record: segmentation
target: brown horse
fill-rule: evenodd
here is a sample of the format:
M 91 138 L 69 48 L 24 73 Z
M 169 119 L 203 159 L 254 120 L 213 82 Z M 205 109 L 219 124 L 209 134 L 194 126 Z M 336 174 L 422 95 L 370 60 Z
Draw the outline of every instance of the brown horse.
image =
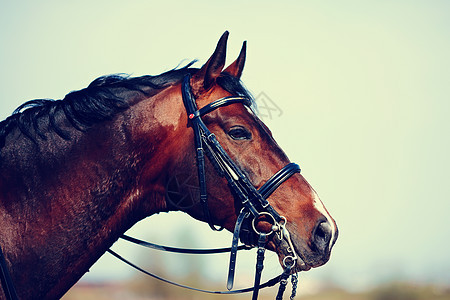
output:
M 20 299 L 57 299 L 71 288 L 122 234 L 140 220 L 156 213 L 180 209 L 167 201 L 167 189 L 173 174 L 186 173 L 197 174 L 196 158 L 192 125 L 183 104 L 181 87 L 183 79 L 190 75 L 190 88 L 198 106 L 203 107 L 220 98 L 231 96 L 251 97 L 240 82 L 245 59 L 245 43 L 237 60 L 224 70 L 227 32 L 221 38 L 213 55 L 199 70 L 188 66 L 158 75 L 132 78 L 118 75 L 102 77 L 94 81 L 85 89 L 70 93 L 62 100 L 33 100 L 19 107 L 13 115 L 0 123 L 0 246 L 3 251 L 6 264 Z M 254 186 L 258 189 L 274 174 L 290 161 L 275 142 L 270 132 L 252 110 L 242 103 L 234 103 L 213 111 L 203 117 L 205 123 L 231 158 Z M 269 203 L 286 221 L 293 247 L 300 258 L 294 267 L 298 272 L 322 265 L 328 261 L 332 247 L 337 237 L 337 227 L 315 192 L 302 175 L 296 173 L 283 183 L 268 199 Z M 211 222 L 232 232 L 242 206 L 227 186 L 227 179 L 217 174 L 213 165 L 206 162 L 206 182 Z M 291 251 L 285 244 L 277 242 L 274 234 L 268 237 L 266 248 L 277 252 L 281 262 Z M 208 221 L 198 200 L 192 199 L 195 204 L 183 209 L 191 216 L 202 221 Z M 7 298 L 0 288 L 0 299 Z M 180 190 L 180 194 L 191 192 Z

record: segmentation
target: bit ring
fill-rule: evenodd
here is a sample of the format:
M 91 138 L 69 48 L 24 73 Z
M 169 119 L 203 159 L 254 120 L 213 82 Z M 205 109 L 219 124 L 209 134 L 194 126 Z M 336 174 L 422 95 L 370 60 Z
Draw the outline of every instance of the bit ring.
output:
M 271 229 L 270 231 L 266 233 L 264 231 L 264 234 L 269 235 L 273 233 L 274 231 L 274 227 L 276 227 L 277 223 L 275 219 L 270 213 L 266 212 L 261 212 L 260 214 L 253 219 L 252 224 L 253 230 L 259 235 L 263 233 L 259 231 L 256 228 L 257 223 L 261 221 L 257 220 L 262 216 L 269 216 L 270 218 L 273 222 L 268 222 L 268 223 L 272 224 Z M 267 222 L 265 219 L 264 221 Z

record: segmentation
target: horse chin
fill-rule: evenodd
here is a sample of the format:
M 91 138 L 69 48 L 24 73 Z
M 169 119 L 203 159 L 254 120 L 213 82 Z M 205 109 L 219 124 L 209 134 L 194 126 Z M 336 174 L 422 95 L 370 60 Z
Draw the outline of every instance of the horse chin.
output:
M 276 243 L 274 241 L 270 241 L 267 245 L 267 249 L 271 250 L 277 253 L 281 267 L 284 269 L 286 267 L 284 263 L 288 263 L 289 257 L 292 257 L 293 254 L 287 243 L 283 239 L 283 241 Z M 303 271 L 308 271 L 315 266 L 307 263 L 302 254 L 294 245 L 294 250 L 297 255 L 297 259 L 296 264 L 292 269 L 291 273 L 294 274 Z

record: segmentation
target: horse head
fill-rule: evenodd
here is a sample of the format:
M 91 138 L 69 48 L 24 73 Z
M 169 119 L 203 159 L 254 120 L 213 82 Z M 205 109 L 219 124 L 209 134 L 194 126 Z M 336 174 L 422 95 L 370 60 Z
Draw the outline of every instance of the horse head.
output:
M 270 131 L 258 117 L 253 108 L 254 104 L 240 82 L 240 78 L 243 71 L 246 54 L 246 45 L 245 41 L 237 59 L 228 67 L 224 68 L 228 33 L 226 32 L 220 39 L 214 52 L 207 62 L 190 76 L 189 84 L 190 92 L 200 113 L 203 108 L 202 120 L 237 168 L 250 182 L 259 191 L 271 177 L 290 162 L 287 156 L 275 141 Z M 273 209 L 282 217 L 291 238 L 292 245 L 273 234 L 270 235 L 266 248 L 277 252 L 281 263 L 288 256 L 292 256 L 292 249 L 301 257 L 296 261 L 295 271 L 305 270 L 322 265 L 328 261 L 332 247 L 337 238 L 338 232 L 336 224 L 313 189 L 301 174 L 296 172 L 276 189 L 267 199 Z M 198 145 L 194 144 L 193 122 L 186 112 L 179 120 L 180 136 L 187 137 L 188 143 L 178 140 L 177 147 L 184 155 L 177 154 L 170 174 L 194 174 L 190 181 L 187 175 L 182 179 L 191 183 L 175 187 L 169 187 L 168 201 L 180 204 L 192 203 L 194 204 L 180 207 L 196 219 L 213 223 L 212 228 L 220 225 L 233 233 L 240 212 L 244 207 L 235 190 L 229 188 L 230 182 L 220 169 L 220 161 L 214 158 L 215 154 L 206 153 L 209 159 L 206 165 L 207 211 L 196 198 L 199 198 L 197 170 L 195 152 Z M 261 232 L 271 233 L 275 222 L 269 214 L 260 214 L 247 222 L 247 227 L 257 227 L 251 234 L 240 234 L 244 242 L 256 245 L 254 233 Z M 212 109 L 211 105 L 219 99 L 227 99 L 231 97 L 242 97 L 249 101 L 235 102 Z M 178 84 L 172 88 L 174 93 L 179 95 L 183 87 Z M 185 195 L 173 201 L 176 195 Z

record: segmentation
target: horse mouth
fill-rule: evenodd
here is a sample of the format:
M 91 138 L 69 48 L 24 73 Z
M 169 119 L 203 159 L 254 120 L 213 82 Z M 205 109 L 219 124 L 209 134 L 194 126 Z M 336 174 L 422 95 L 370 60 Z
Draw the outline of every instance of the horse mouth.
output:
M 265 248 L 276 253 L 277 253 L 280 264 L 283 269 L 291 267 L 291 273 L 295 273 L 305 271 L 324 265 L 329 259 L 332 245 L 323 251 L 314 248 L 314 245 L 302 241 L 295 232 L 290 231 L 286 228 L 282 226 L 279 228 L 275 229 L 273 224 L 262 219 L 254 228 L 255 231 L 260 232 L 268 232 L 269 238 L 266 244 Z M 255 235 L 249 234 L 241 235 L 241 240 L 250 245 L 256 246 Z M 248 229 L 246 232 L 249 233 Z
M 315 266 L 309 265 L 307 261 L 302 254 L 298 249 L 294 243 L 293 246 L 293 250 L 289 245 L 284 239 L 280 241 L 276 236 L 267 244 L 267 248 L 277 253 L 279 260 L 280 264 L 283 269 L 289 266 L 292 266 L 292 271 L 291 272 L 292 274 L 297 273 L 303 271 L 308 271 Z M 295 260 L 295 264 L 293 267 L 293 260 Z
M 273 228 L 271 223 L 262 221 L 258 223 L 257 229 L 261 232 L 271 232 L 271 236 L 267 242 L 266 247 L 269 250 L 277 253 L 281 267 L 284 269 L 288 267 L 292 268 L 291 273 L 296 273 L 302 271 L 307 271 L 318 266 L 314 261 L 309 258 L 308 250 L 298 246 L 293 235 L 288 232 L 290 231 L 281 228 L 276 231 L 271 231 Z

